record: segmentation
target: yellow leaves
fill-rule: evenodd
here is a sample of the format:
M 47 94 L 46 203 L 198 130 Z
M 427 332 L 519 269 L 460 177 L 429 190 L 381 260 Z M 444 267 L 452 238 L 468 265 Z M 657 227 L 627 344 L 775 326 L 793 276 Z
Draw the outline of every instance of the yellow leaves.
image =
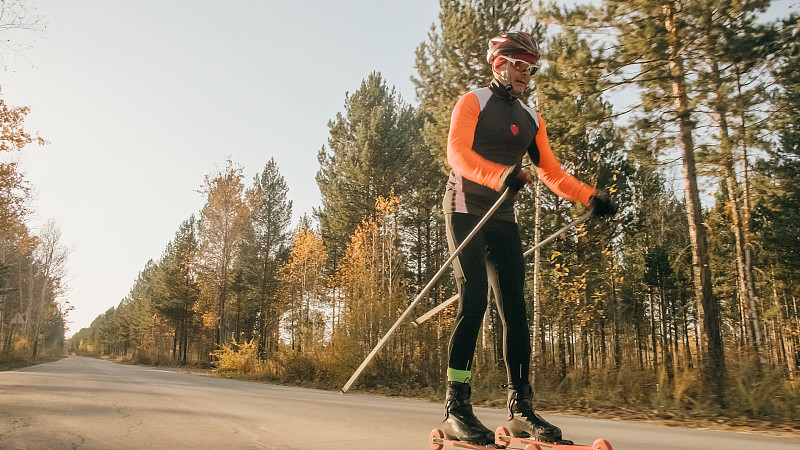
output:
M 309 227 L 299 227 L 293 238 L 293 248 L 289 260 L 282 266 L 281 275 L 281 283 L 284 293 L 298 292 L 302 293 L 313 292 L 322 286 L 320 282 L 323 276 L 323 268 L 328 255 L 321 237 L 316 235 Z
M 293 249 L 291 257 L 287 265 L 293 270 L 300 265 L 309 264 L 318 264 L 327 258 L 327 252 L 321 237 L 316 235 L 309 227 L 302 227 L 297 230 L 293 239 Z
M 206 203 L 200 213 L 198 224 L 197 235 L 199 247 L 198 268 L 205 278 L 212 280 L 216 289 L 221 292 L 229 281 L 226 277 L 230 274 L 238 245 L 248 224 L 248 212 L 243 197 L 243 168 L 238 164 L 227 158 L 225 167 L 205 176 L 205 182 L 199 191 L 207 196 Z
M 341 293 L 349 311 L 353 314 L 361 314 L 361 320 L 377 320 L 377 317 L 394 316 L 394 310 L 405 296 L 402 280 L 405 267 L 403 254 L 397 243 L 399 199 L 393 196 L 386 198 L 379 197 L 376 202 L 376 209 L 373 215 L 365 219 L 352 236 L 338 270 L 331 282 L 331 287 L 337 289 Z
M 30 110 L 28 106 L 20 107 L 10 107 L 5 104 L 4 100 L 0 99 L 0 152 L 9 151 L 19 151 L 29 144 L 34 142 L 40 145 L 44 145 L 48 142 L 39 137 L 34 138 L 24 130 L 24 121 Z
M 238 345 L 235 338 L 230 345 L 224 345 L 222 349 L 217 350 L 212 353 L 217 359 L 215 363 L 215 372 L 233 372 L 250 373 L 260 371 L 264 363 L 258 359 L 256 346 L 253 339 Z
M 386 198 L 379 196 L 376 201 L 376 215 L 380 216 L 385 215 L 395 214 L 400 205 L 400 201 L 398 197 L 395 197 L 393 191 L 388 198 Z
M 207 311 L 202 314 L 202 319 L 204 327 L 210 329 L 215 328 L 219 320 L 219 316 L 214 312 L 210 311 Z

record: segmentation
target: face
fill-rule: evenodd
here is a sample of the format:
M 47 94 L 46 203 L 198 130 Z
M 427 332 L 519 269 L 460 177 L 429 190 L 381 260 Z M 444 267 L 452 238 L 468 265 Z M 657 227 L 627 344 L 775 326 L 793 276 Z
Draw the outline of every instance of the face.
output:
M 509 61 L 505 64 L 508 75 L 508 80 L 510 83 L 514 92 L 519 95 L 523 94 L 527 88 L 531 80 L 531 73 L 527 70 L 517 70 Z
M 518 95 L 522 95 L 527 88 L 531 80 L 531 72 L 517 63 L 517 68 L 511 61 L 498 66 L 499 71 L 495 71 L 495 75 L 503 84 L 510 85 L 513 92 Z

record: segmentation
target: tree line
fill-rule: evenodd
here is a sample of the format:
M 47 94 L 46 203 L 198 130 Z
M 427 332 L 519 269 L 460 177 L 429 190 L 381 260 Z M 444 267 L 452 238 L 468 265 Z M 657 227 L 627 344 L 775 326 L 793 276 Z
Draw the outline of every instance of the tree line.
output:
M 55 221 L 50 219 L 36 233 L 28 226 L 33 212 L 31 201 L 32 187 L 17 163 L 10 158 L 10 162 L 0 161 L 0 363 L 12 360 L 35 360 L 40 356 L 62 355 L 64 349 L 65 319 L 71 308 L 65 297 L 67 260 L 70 252 L 61 241 L 61 232 Z M 34 136 L 25 130 L 24 122 L 30 108 L 9 106 L 0 97 L 0 155 L 10 155 L 31 144 L 46 144 L 42 137 Z
M 340 387 L 448 256 L 440 204 L 446 173 L 445 151 L 450 111 L 459 95 L 487 84 L 492 76 L 484 55 L 489 38 L 509 29 L 527 30 L 542 41 L 542 67 L 526 100 L 546 117 L 552 150 L 573 175 L 608 190 L 621 208 L 614 221 L 589 221 L 535 253 L 528 260 L 527 290 L 534 352 L 532 359 L 538 402 L 587 406 L 624 405 L 737 413 L 758 417 L 796 418 L 800 361 L 800 314 L 798 310 L 800 245 L 800 132 L 800 53 L 797 46 L 800 19 L 795 15 L 771 23 L 761 19 L 770 1 L 682 0 L 605 0 L 594 6 L 534 7 L 529 1 L 440 1 L 439 21 L 416 49 L 416 106 L 404 102 L 378 71 L 367 75 L 356 90 L 345 95 L 344 109 L 328 122 L 330 137 L 318 153 L 321 206 L 293 228 L 288 187 L 273 159 L 248 183 L 242 167 L 230 160 L 204 178 L 205 207 L 182 224 L 158 260 L 147 261 L 127 296 L 71 339 L 69 350 L 85 354 L 122 356 L 145 362 L 208 363 L 270 379 Z M 442 387 L 453 310 L 447 310 L 418 327 L 402 326 L 358 381 L 360 387 L 425 392 Z M 517 210 L 524 244 L 531 247 L 584 212 L 581 206 L 565 202 L 538 184 L 520 193 Z M 479 339 L 474 383 L 487 387 L 487 397 L 498 396 L 503 379 L 500 317 L 490 307 Z M 419 314 L 452 296 L 456 288 L 446 276 L 423 301 Z M 621 111 L 609 99 L 617 92 L 634 92 L 637 100 Z
M 15 367 L 43 357 L 61 356 L 64 351 L 65 324 L 72 307 L 66 299 L 68 258 L 70 251 L 61 241 L 61 232 L 55 220 L 51 218 L 37 230 L 31 229 L 33 186 L 26 177 L 23 168 L 15 158 L 18 152 L 31 145 L 46 146 L 47 140 L 25 129 L 25 120 L 30 111 L 30 107 L 9 105 L 0 96 L 0 367 Z M 0 30 L 4 35 L 0 59 L 0 67 L 6 69 L 8 56 L 22 53 L 26 45 L 15 40 L 27 32 L 39 32 L 45 28 L 44 19 L 22 1 L 0 2 Z

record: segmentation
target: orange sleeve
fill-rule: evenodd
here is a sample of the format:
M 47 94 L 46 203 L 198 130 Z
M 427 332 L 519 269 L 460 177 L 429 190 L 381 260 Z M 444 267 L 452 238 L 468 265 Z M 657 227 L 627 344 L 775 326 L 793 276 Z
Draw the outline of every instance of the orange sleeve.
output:
M 537 112 L 540 126 L 535 139 L 540 155 L 538 167 L 538 174 L 545 184 L 554 192 L 561 197 L 570 201 L 578 201 L 584 206 L 589 206 L 590 198 L 595 192 L 595 188 L 587 185 L 583 183 L 565 171 L 552 153 L 547 136 L 545 123 L 541 115 Z
M 472 181 L 499 191 L 503 188 L 502 177 L 509 167 L 484 158 L 472 149 L 475 131 L 480 111 L 479 100 L 475 94 L 470 93 L 460 97 L 452 113 L 447 148 L 447 156 L 448 164 L 460 175 Z

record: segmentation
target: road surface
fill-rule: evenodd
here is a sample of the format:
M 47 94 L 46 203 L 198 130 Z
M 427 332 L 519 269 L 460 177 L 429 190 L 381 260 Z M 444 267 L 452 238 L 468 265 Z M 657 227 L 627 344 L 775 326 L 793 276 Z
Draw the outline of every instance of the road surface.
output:
M 426 401 L 334 392 L 223 379 L 187 373 L 119 364 L 93 358 L 69 357 L 56 362 L 0 373 L 0 448 L 23 449 L 73 448 L 78 449 L 206 449 L 427 449 L 428 433 L 442 421 L 442 405 Z M 598 436 L 609 440 L 616 449 L 710 449 L 735 448 L 800 449 L 800 439 L 749 433 L 676 428 L 647 424 L 546 413 L 546 418 L 562 427 L 565 436 L 579 443 L 591 444 Z M 504 423 L 506 413 L 500 409 L 475 408 L 483 422 L 492 428 Z

